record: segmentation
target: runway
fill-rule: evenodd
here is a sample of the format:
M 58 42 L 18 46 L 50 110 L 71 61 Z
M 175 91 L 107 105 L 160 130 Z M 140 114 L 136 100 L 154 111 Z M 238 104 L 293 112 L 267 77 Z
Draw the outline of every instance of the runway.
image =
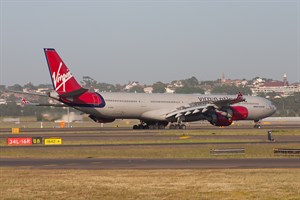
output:
M 11 158 L 1 158 L 1 167 L 14 167 L 19 168 L 42 169 L 242 169 L 265 168 L 300 168 L 300 158 L 281 158 L 259 159 L 100 159 L 96 158 L 74 159 L 51 159 Z
M 105 132 L 126 131 L 130 132 L 135 131 L 133 132 L 148 131 L 168 131 L 170 129 L 158 130 L 134 130 L 133 131 L 131 127 L 84 127 L 62 128 L 22 128 L 21 126 L 20 131 L 23 133 L 37 133 L 42 131 L 45 132 L 60 132 L 64 133 L 71 132 L 80 132 L 84 131 L 91 132 L 99 132 L 97 133 Z M 271 130 L 274 129 L 300 129 L 300 124 L 296 123 L 272 123 L 274 124 L 270 124 L 262 125 L 261 129 Z M 178 131 L 200 130 L 219 130 L 219 127 L 214 126 L 207 124 L 193 124 L 189 126 L 188 125 L 187 130 L 180 130 Z M 249 129 L 253 129 L 253 125 L 245 124 L 246 125 L 235 126 L 237 125 L 232 125 L 224 128 L 224 129 L 229 130 L 235 130 L 239 129 L 244 130 Z M 0 133 L 11 133 L 11 128 L 0 128 Z
M 193 130 L 208 130 L 203 132 L 194 132 L 190 130 L 132 130 L 129 128 L 73 128 L 25 129 L 21 130 L 21 134 L 15 135 L 5 132 L 1 132 L 0 138 L 3 142 L 8 137 L 43 137 L 45 138 L 58 137 L 62 138 L 65 144 L 52 146 L 43 145 L 21 146 L 0 146 L 0 151 L 7 152 L 16 150 L 20 152 L 26 149 L 31 149 L 36 152 L 47 152 L 47 148 L 50 152 L 72 151 L 73 148 L 79 152 L 84 151 L 89 156 L 78 158 L 69 158 L 65 159 L 57 158 L 10 158 L 0 157 L 0 167 L 10 167 L 36 169 L 216 169 L 271 168 L 300 168 L 300 157 L 288 158 L 226 158 L 222 159 L 218 158 L 203 158 L 195 159 L 194 157 L 190 159 L 178 158 L 142 158 L 138 159 L 134 158 L 120 158 L 116 157 L 108 158 L 97 158 L 97 155 L 90 157 L 88 150 L 92 147 L 97 150 L 102 149 L 108 150 L 111 149 L 126 150 L 134 148 L 139 149 L 143 151 L 144 147 L 150 149 L 155 149 L 160 148 L 165 150 L 170 148 L 177 149 L 197 149 L 202 148 L 206 151 L 214 147 L 213 145 L 228 147 L 228 145 L 250 145 L 250 146 L 258 144 L 267 146 L 273 149 L 272 144 L 290 144 L 293 146 L 300 144 L 300 135 L 291 133 L 289 134 L 284 134 L 286 130 L 299 129 L 299 124 L 296 129 L 294 125 L 288 125 L 280 129 L 276 126 L 268 126 L 268 130 L 273 128 L 274 134 L 275 142 L 267 141 L 267 130 L 260 131 L 259 134 L 253 134 L 253 128 L 245 127 L 230 127 L 222 129 L 215 127 L 207 127 Z M 181 134 L 191 134 L 188 142 L 180 139 Z M 227 136 L 220 130 L 226 130 Z M 280 134 L 276 135 L 276 130 L 279 130 Z
M 284 130 L 281 134 L 277 134 L 276 130 L 274 131 L 273 136 L 275 141 L 270 143 L 267 139 L 267 131 L 260 130 L 260 134 L 253 134 L 253 129 L 249 131 L 243 130 L 237 134 L 234 130 L 230 131 L 226 130 L 226 134 L 219 131 L 224 129 L 210 130 L 203 132 L 192 132 L 188 130 L 177 130 L 173 131 L 163 130 L 131 130 L 109 129 L 105 131 L 91 131 L 88 129 L 65 129 L 69 131 L 64 132 L 60 129 L 55 132 L 54 131 L 46 132 L 43 130 L 39 129 L 39 132 L 31 132 L 29 133 L 25 132 L 21 134 L 13 134 L 4 133 L 0 134 L 0 139 L 5 140 L 9 137 L 11 138 L 16 137 L 32 137 L 55 138 L 62 138 L 65 144 L 60 147 L 70 146 L 68 147 L 97 146 L 150 146 L 165 146 L 174 145 L 174 146 L 185 145 L 220 144 L 269 144 L 273 143 L 282 144 L 300 144 L 300 134 L 284 134 Z M 187 143 L 180 139 L 181 135 L 186 135 L 190 141 Z M 12 148 L 12 146 L 1 146 L 0 148 Z M 29 146 L 26 148 L 35 148 L 40 146 Z

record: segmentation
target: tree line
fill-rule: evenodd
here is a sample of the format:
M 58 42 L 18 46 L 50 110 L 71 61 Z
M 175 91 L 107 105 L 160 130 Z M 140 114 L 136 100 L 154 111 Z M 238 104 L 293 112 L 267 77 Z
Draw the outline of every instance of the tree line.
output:
M 207 85 L 211 86 L 211 94 L 222 94 L 235 95 L 239 92 L 242 92 L 243 95 L 252 95 L 251 89 L 247 86 L 226 85 L 222 84 L 217 84 L 213 81 L 209 81 L 199 82 L 196 77 L 192 77 L 187 79 L 181 80 L 182 87 L 175 87 L 175 93 L 182 94 L 190 94 L 195 93 L 200 94 L 204 94 L 205 92 L 204 86 Z M 64 109 L 58 108 L 44 107 L 24 106 L 20 106 L 15 103 L 21 100 L 15 99 L 12 94 L 8 99 L 7 105 L 0 105 L 0 116 L 36 116 L 40 119 L 43 113 L 50 112 L 61 113 L 65 113 Z M 266 94 L 262 93 L 258 96 L 268 97 L 274 104 L 277 108 L 277 112 L 272 116 L 300 116 L 300 93 L 294 93 L 294 95 L 282 98 L 275 98 L 278 97 L 276 93 L 268 93 Z M 83 85 L 87 88 L 98 89 L 101 93 L 101 91 L 105 91 L 118 92 L 123 91 L 124 86 L 117 84 L 116 85 L 105 83 L 100 83 L 91 78 L 86 75 L 81 83 Z M 45 88 L 52 88 L 52 84 L 42 84 L 35 86 L 30 83 L 23 86 L 16 84 L 6 88 L 12 90 L 17 90 L 22 91 L 25 87 L 30 89 Z M 153 93 L 165 93 L 166 91 L 167 84 L 161 82 L 157 82 L 152 85 Z M 129 92 L 144 93 L 144 86 L 136 85 L 129 89 L 128 93 Z M 6 87 L 0 84 L 0 97 L 2 93 L 3 94 Z M 46 99 L 40 98 L 39 100 L 46 103 Z
M 43 119 L 42 115 L 46 113 L 54 114 L 59 115 L 64 114 L 67 112 L 62 108 L 45 107 L 29 106 L 21 106 L 16 104 L 16 102 L 21 100 L 19 100 L 15 99 L 14 101 L 10 101 L 5 105 L 0 105 L 0 116 L 3 117 L 10 116 L 14 117 L 25 116 L 36 116 L 38 121 L 42 120 Z M 272 116 L 277 117 L 275 116 L 282 117 L 292 117 L 296 116 L 299 117 L 300 115 L 300 93 L 296 93 L 292 96 L 290 96 L 283 98 L 270 98 L 269 100 L 273 102 L 277 109 L 277 112 Z

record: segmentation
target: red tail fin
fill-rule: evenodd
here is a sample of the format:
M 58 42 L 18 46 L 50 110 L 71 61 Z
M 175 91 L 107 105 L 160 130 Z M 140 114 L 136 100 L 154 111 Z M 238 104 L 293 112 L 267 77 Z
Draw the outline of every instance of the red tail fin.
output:
M 82 88 L 75 79 L 69 70 L 55 50 L 56 49 L 49 48 L 45 48 L 44 50 L 48 65 L 54 89 L 56 90 L 59 95 L 61 95 L 66 94 L 71 92 L 75 92 L 82 89 Z

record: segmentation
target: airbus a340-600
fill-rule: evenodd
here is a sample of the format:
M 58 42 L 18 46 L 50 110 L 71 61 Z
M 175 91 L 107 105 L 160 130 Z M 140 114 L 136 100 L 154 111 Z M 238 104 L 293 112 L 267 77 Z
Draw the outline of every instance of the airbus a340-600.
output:
M 49 97 L 89 115 L 90 118 L 96 122 L 103 123 L 107 123 L 112 122 L 116 119 L 140 119 L 140 124 L 134 125 L 132 129 L 163 129 L 169 125 L 169 128 L 186 129 L 185 122 L 189 122 L 201 120 L 208 120 L 212 125 L 219 126 L 230 126 L 234 120 L 254 120 L 256 129 L 260 127 L 259 122 L 262 119 L 272 115 L 276 111 L 276 107 L 268 100 L 261 97 L 248 96 L 244 97 L 240 92 L 237 96 L 227 95 L 213 95 L 191 94 L 152 94 L 136 93 L 92 92 L 80 86 L 54 48 L 45 48 L 44 50 L 48 65 L 54 89 L 55 90 L 47 95 Z

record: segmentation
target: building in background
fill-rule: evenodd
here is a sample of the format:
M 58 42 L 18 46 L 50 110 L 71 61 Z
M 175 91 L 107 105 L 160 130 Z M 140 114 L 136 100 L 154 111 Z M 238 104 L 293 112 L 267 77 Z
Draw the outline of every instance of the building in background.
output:
M 279 96 L 284 97 L 289 96 L 296 92 L 300 92 L 300 84 L 298 83 L 294 83 L 296 84 L 289 85 L 288 81 L 287 76 L 285 73 L 283 76 L 283 81 L 273 81 L 275 80 L 269 81 L 265 81 L 262 79 L 258 78 L 258 79 L 253 81 L 253 84 L 251 88 L 252 92 L 253 95 L 255 96 L 261 93 L 266 93 L 264 94 L 271 93 L 275 93 Z

